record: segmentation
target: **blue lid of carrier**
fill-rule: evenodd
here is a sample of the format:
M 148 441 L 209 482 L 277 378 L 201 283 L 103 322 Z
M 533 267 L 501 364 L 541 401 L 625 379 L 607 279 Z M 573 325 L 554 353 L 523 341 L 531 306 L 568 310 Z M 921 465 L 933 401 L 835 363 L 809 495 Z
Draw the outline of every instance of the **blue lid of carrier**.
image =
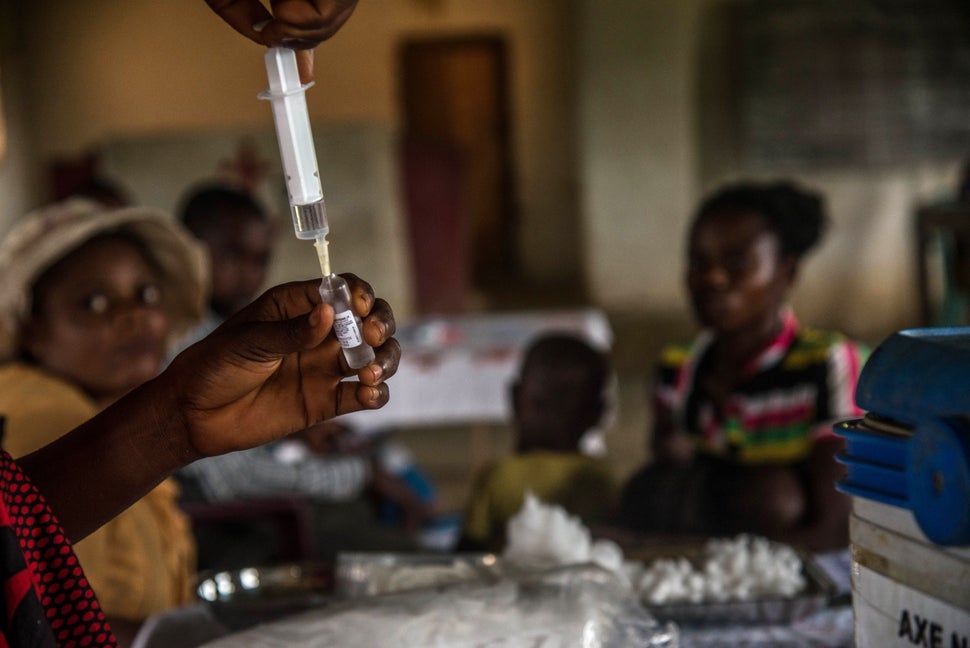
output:
M 856 390 L 856 403 L 862 408 L 899 426 L 901 433 L 891 433 L 868 426 L 862 421 L 848 421 L 837 424 L 833 430 L 846 439 L 846 447 L 837 459 L 846 466 L 846 473 L 836 486 L 840 491 L 911 510 L 922 531 L 933 542 L 944 545 L 970 545 L 970 327 L 915 329 L 897 332 L 876 348 L 863 369 Z
M 860 408 L 903 423 L 913 424 L 930 417 L 970 414 L 970 327 L 905 329 L 894 334 L 883 342 L 872 352 L 861 373 L 856 388 L 856 403 Z

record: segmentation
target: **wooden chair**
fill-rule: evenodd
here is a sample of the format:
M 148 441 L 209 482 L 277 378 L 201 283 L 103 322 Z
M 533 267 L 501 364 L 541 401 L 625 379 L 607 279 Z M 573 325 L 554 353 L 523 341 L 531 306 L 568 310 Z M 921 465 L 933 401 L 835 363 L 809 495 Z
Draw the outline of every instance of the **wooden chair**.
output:
M 279 562 L 300 562 L 317 560 L 318 554 L 311 519 L 311 511 L 309 501 L 304 498 L 292 497 L 290 498 L 273 498 L 216 503 L 196 502 L 182 502 L 180 506 L 190 519 L 195 529 L 206 526 L 271 522 L 274 533 Z

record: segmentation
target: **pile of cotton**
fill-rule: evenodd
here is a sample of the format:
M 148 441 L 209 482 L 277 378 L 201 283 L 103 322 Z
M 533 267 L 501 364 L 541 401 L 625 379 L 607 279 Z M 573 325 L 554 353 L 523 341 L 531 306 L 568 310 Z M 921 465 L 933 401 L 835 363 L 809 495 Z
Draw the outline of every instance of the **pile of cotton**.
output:
M 527 492 L 523 506 L 520 510 L 507 524 L 506 541 L 503 558 L 512 563 L 543 566 L 578 564 L 591 562 L 611 571 L 620 571 L 623 565 L 623 554 L 619 546 L 609 540 L 592 540 L 590 532 L 576 517 L 569 514 L 560 506 L 548 505 L 538 500 L 531 492 Z
M 805 586 L 801 560 L 795 551 L 787 546 L 774 543 L 764 538 L 742 534 L 732 539 L 709 540 L 705 545 L 702 558 L 694 564 L 684 558 L 655 560 L 643 571 L 636 585 L 642 599 L 651 604 L 687 602 L 693 603 L 734 600 L 739 601 L 772 597 L 789 597 L 801 591 Z

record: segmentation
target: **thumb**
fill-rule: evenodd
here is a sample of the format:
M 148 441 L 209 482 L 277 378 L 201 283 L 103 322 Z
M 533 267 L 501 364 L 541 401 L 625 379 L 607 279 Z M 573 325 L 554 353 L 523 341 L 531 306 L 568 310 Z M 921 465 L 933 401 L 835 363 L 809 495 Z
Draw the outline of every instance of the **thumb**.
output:
M 314 49 L 302 49 L 296 51 L 296 59 L 299 73 L 300 83 L 305 84 L 313 81 L 314 71 Z
M 238 326 L 239 333 L 234 343 L 238 353 L 245 358 L 256 361 L 264 361 L 282 358 L 292 353 L 311 349 L 321 344 L 330 332 L 333 322 L 333 308 L 326 304 L 316 304 L 309 313 L 292 318 L 280 320 L 241 322 Z

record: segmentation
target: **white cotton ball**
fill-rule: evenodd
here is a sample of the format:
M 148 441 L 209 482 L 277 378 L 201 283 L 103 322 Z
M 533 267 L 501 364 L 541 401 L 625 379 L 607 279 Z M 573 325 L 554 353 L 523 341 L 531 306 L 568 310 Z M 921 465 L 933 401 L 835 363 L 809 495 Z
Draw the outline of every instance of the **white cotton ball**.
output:
M 507 541 L 504 553 L 505 558 L 515 562 L 541 564 L 576 564 L 590 561 L 592 542 L 589 530 L 575 517 L 568 514 L 562 507 L 547 505 L 538 500 L 531 492 L 527 492 L 522 509 L 507 524 Z M 622 555 L 618 564 L 622 564 Z
M 641 594 L 649 603 L 656 605 L 663 604 L 668 602 L 668 592 L 669 588 L 663 584 L 659 583 L 654 585 Z
M 592 543 L 590 554 L 590 561 L 606 569 L 615 572 L 620 572 L 624 567 L 624 556 L 621 548 L 613 541 L 600 539 Z
M 712 539 L 705 544 L 703 561 L 695 568 L 683 558 L 675 560 L 657 560 L 645 570 L 638 583 L 639 591 L 643 597 L 652 600 L 662 596 L 666 602 L 689 600 L 693 602 L 708 601 L 749 600 L 756 597 L 791 596 L 802 590 L 805 585 L 801 562 L 796 552 L 789 547 L 776 544 L 764 538 L 742 534 L 734 538 Z M 651 595 L 643 594 L 648 587 Z
M 698 603 L 702 601 L 704 597 L 705 584 L 703 575 L 697 572 L 694 572 L 687 575 L 685 579 L 685 591 L 688 600 L 693 603 Z

